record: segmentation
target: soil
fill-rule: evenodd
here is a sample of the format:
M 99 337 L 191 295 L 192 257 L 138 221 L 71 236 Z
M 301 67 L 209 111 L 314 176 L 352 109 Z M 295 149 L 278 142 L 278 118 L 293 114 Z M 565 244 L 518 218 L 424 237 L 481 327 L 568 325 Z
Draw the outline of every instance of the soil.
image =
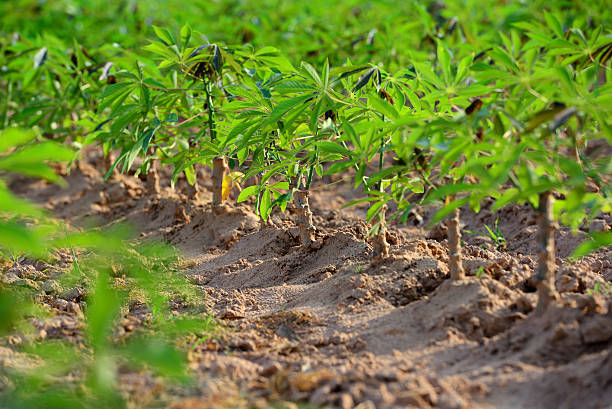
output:
M 235 204 L 232 199 L 219 208 L 212 208 L 212 181 L 209 170 L 199 170 L 200 193 L 197 201 L 188 200 L 188 188 L 181 180 L 173 190 L 162 174 L 160 194 L 148 192 L 145 182 L 132 176 L 118 175 L 103 183 L 103 161 L 93 152 L 66 176 L 67 188 L 24 179 L 13 181 L 11 189 L 41 204 L 72 225 L 109 224 L 127 220 L 146 238 L 160 238 L 180 247 L 190 267 L 184 272 L 198 286 L 218 320 L 227 328 L 223 335 L 193 343 L 188 360 L 198 379 L 196 388 L 172 396 L 172 408 L 267 407 L 271 402 L 294 401 L 339 408 L 612 408 L 612 295 L 607 284 L 612 278 L 612 256 L 605 249 L 573 262 L 567 258 L 589 229 L 608 230 L 612 224 L 610 216 L 599 218 L 576 234 L 562 228 L 556 232 L 556 285 L 561 294 L 559 302 L 541 315 L 533 311 L 537 298 L 531 280 L 535 267 L 535 213 L 527 206 L 511 206 L 492 214 L 485 205 L 478 215 L 462 208 L 463 254 L 467 278 L 458 282 L 449 280 L 447 242 L 444 222 L 429 231 L 424 228 L 433 211 L 416 208 L 407 225 L 390 225 L 386 236 L 391 246 L 389 258 L 374 264 L 362 208 L 341 209 L 345 202 L 357 196 L 346 183 L 315 187 L 311 193 L 311 206 L 317 231 L 316 246 L 301 247 L 292 208 L 283 213 L 275 211 L 267 224 L 260 223 L 249 202 Z M 43 288 L 57 314 L 39 325 L 41 339 L 64 338 L 78 340 L 82 329 L 82 295 L 77 288 L 65 290 L 54 287 L 49 266 L 21 264 L 3 270 L 2 281 Z M 142 373 L 123 375 L 122 384 L 134 407 L 160 388 L 152 377 Z M 491 228 L 497 219 L 507 247 L 498 246 L 485 234 L 468 234 L 464 231 L 486 232 L 485 224 Z M 10 358 L 21 366 L 33 364 L 4 346 L 0 351 L 0 363 Z M 123 327 L 135 326 L 144 319 L 135 312 Z

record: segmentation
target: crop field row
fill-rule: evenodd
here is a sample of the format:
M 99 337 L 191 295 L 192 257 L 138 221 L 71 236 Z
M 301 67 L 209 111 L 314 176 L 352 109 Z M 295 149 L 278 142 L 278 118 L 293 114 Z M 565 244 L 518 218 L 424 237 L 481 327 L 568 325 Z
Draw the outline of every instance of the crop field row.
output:
M 400 389 L 417 390 L 420 380 L 382 380 L 381 388 L 399 388 L 387 399 L 356 392 L 351 373 L 327 388 L 339 368 L 323 369 L 327 360 L 346 352 L 332 351 L 295 374 L 281 358 L 265 367 L 270 352 L 253 359 L 257 346 L 287 338 L 298 349 L 310 343 L 298 341 L 295 329 L 307 322 L 309 336 L 315 336 L 318 313 L 328 334 L 334 325 L 332 310 L 296 301 L 319 285 L 357 286 L 346 300 L 362 300 L 350 307 L 330 296 L 320 302 L 348 311 L 413 311 L 402 319 L 424 314 L 423 322 L 439 319 L 427 304 L 447 293 L 441 327 L 466 332 L 464 341 L 492 345 L 504 336 L 536 341 L 536 326 L 570 340 L 571 326 L 580 322 L 581 353 L 600 353 L 599 361 L 610 362 L 610 263 L 612 195 L 612 12 L 602 2 L 386 1 L 295 2 L 291 1 L 49 1 L 17 0 L 0 4 L 0 199 L 0 407 L 275 407 L 296 405 L 281 399 L 342 407 L 525 407 L 574 407 L 582 391 L 565 401 L 554 387 L 549 401 L 529 396 L 513 402 L 511 392 L 478 396 L 465 384 L 437 379 L 466 373 L 470 361 L 446 372 L 431 362 L 435 380 L 425 380 L 436 394 L 403 398 Z M 223 403 L 193 398 L 201 369 L 220 358 L 224 341 L 242 355 L 272 382 L 261 399 L 249 375 L 237 380 L 247 397 Z M 387 372 L 385 355 L 374 346 L 356 347 L 369 333 L 350 335 L 352 318 L 344 320 L 325 345 L 344 345 L 362 363 L 361 347 L 374 354 Z M 140 402 L 123 381 L 130 373 L 164 390 Z M 471 287 L 495 300 L 466 319 L 461 312 L 471 303 Z M 610 389 L 597 381 L 588 407 L 606 407 Z M 397 363 L 421 347 L 408 328 L 401 352 L 393 352 Z M 275 329 L 277 338 L 266 341 L 254 330 L 251 325 Z M 534 362 L 522 356 L 508 362 Z M 432 261 L 438 268 L 418 270 Z M 568 345 L 557 354 L 572 355 Z M 406 271 L 414 276 L 400 285 Z M 562 330 L 548 327 L 566 321 Z

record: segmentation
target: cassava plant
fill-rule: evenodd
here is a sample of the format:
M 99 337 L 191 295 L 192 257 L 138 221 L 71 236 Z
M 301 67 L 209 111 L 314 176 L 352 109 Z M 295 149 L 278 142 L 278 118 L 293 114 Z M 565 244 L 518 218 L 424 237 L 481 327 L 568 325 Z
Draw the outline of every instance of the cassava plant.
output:
M 448 183 L 432 196 L 460 197 L 448 203 L 438 214 L 443 214 L 468 202 L 478 211 L 481 200 L 491 197 L 498 199 L 491 210 L 496 210 L 508 204 L 529 202 L 537 208 L 538 230 L 536 247 L 539 261 L 534 281 L 539 293 L 538 310 L 543 310 L 557 297 L 554 285 L 554 233 L 556 220 L 560 220 L 576 230 L 580 224 L 602 212 L 610 212 L 609 188 L 601 183 L 609 178 L 610 158 L 589 158 L 583 151 L 589 140 L 603 136 L 610 139 L 609 125 L 605 119 L 609 109 L 605 102 L 607 85 L 601 83 L 601 70 L 610 71 L 601 61 L 572 63 L 573 59 L 564 59 L 558 52 L 559 48 L 567 50 L 570 44 L 581 41 L 579 35 L 569 35 L 562 45 L 552 37 L 552 29 L 539 28 L 550 37 L 545 41 L 541 30 L 536 40 L 524 42 L 518 34 L 508 38 L 501 36 L 508 48 L 495 47 L 489 54 L 495 64 L 476 63 L 471 67 L 477 82 L 495 82 L 500 91 L 483 99 L 484 107 L 478 115 L 481 119 L 476 136 L 482 142 L 462 149 L 463 162 L 454 172 L 469 183 Z M 473 138 L 472 127 L 454 123 L 467 139 Z M 468 153 L 480 150 L 478 157 Z M 532 31 L 527 31 L 528 36 L 534 35 Z M 517 24 L 517 32 L 523 25 Z M 590 186 L 590 193 L 585 186 Z

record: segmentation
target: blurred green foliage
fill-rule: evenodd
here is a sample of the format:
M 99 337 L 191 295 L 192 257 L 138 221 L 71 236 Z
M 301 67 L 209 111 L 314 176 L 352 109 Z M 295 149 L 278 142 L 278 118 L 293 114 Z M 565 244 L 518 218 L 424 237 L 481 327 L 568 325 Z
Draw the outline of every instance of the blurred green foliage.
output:
M 0 370 L 0 407 L 21 408 L 91 408 L 125 407 L 125 400 L 119 393 L 119 369 L 136 371 L 145 368 L 168 379 L 185 382 L 188 378 L 185 353 L 175 347 L 177 340 L 190 333 L 205 334 L 212 329 L 211 320 L 201 306 L 178 318 L 171 313 L 170 301 L 176 298 L 195 305 L 201 297 L 179 272 L 180 260 L 175 250 L 160 243 L 133 243 L 129 230 L 123 227 L 102 231 L 71 231 L 37 206 L 14 196 L 0 178 L 0 262 L 18 268 L 22 262 L 50 258 L 58 249 L 72 249 L 73 266 L 54 278 L 70 289 L 79 285 L 86 295 L 83 322 L 86 330 L 78 343 L 60 340 L 37 341 L 31 320 L 35 318 L 46 319 L 53 313 L 49 306 L 40 302 L 47 297 L 34 286 L 18 286 L 2 281 L 0 285 L 0 339 L 3 344 L 16 335 L 23 340 L 14 350 L 17 358 L 7 361 Z M 57 183 L 63 183 L 50 166 L 50 162 L 66 162 L 75 154 L 63 145 L 38 137 L 35 131 L 9 128 L 0 132 L 0 168 L 4 174 L 13 173 L 42 178 Z M 117 336 L 116 331 L 117 320 L 129 313 L 129 306 L 135 299 L 147 306 L 153 316 L 142 329 L 129 336 Z

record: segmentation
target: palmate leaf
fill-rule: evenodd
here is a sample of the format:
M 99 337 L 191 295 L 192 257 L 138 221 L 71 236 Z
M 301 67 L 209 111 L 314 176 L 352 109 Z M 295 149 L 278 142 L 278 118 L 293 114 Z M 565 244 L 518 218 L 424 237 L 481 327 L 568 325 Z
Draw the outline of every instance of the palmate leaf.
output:
M 183 25 L 183 26 L 180 31 L 181 43 L 182 48 L 185 49 L 189 43 L 192 33 L 192 29 L 188 22 L 187 24 Z
M 316 143 L 316 146 L 324 152 L 335 153 L 345 156 L 351 156 L 352 152 L 348 149 L 343 146 L 331 141 L 322 141 Z
M 370 103 L 375 110 L 383 115 L 396 120 L 399 116 L 398 112 L 393 105 L 392 105 L 386 100 L 381 98 L 377 95 L 370 95 L 368 99 Z
M 450 61 L 451 57 L 447 49 L 444 44 L 440 41 L 438 41 L 437 48 L 437 56 L 440 66 L 441 67 L 446 84 L 451 84 L 451 66 Z

